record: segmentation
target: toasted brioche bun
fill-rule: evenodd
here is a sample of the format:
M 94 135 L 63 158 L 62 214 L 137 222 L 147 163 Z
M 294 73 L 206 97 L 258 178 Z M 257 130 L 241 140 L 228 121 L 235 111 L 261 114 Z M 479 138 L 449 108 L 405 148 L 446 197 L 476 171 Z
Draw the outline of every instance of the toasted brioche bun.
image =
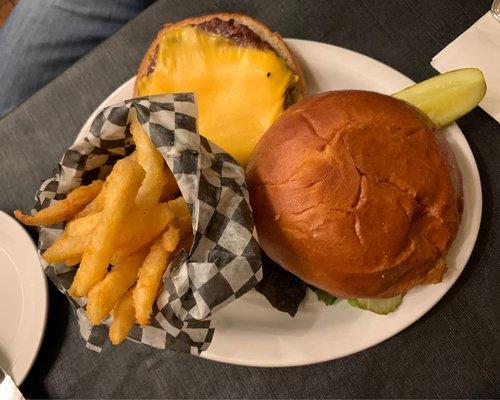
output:
M 377 93 L 361 91 L 335 91 L 308 97 L 286 110 L 261 138 L 254 151 L 247 169 L 248 186 L 260 245 L 271 258 L 305 281 L 334 295 L 347 298 L 388 298 L 404 293 L 415 285 L 440 281 L 446 268 L 443 260 L 457 232 L 461 216 L 463 199 L 461 175 L 449 146 L 437 127 L 425 115 L 405 102 Z
M 271 47 L 286 63 L 289 69 L 300 78 L 295 84 L 294 97 L 293 102 L 300 100 L 305 94 L 306 87 L 300 65 L 283 40 L 279 33 L 273 32 L 266 26 L 262 23 L 244 14 L 232 13 L 215 13 L 209 15 L 189 18 L 175 23 L 167 24 L 159 32 L 156 38 L 150 46 L 139 66 L 137 73 L 137 77 L 134 89 L 134 95 L 138 95 L 137 88 L 138 81 L 143 77 L 147 75 L 151 65 L 154 60 L 156 49 L 165 33 L 171 30 L 191 25 L 197 25 L 217 18 L 223 21 L 234 20 L 236 23 L 244 25 L 251 29 L 262 40 L 268 43 Z

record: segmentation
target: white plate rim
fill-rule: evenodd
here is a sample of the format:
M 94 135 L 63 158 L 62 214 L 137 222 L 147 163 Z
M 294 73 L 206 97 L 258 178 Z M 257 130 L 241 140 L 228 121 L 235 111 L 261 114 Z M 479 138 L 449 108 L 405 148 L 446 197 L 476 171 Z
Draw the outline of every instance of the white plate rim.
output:
M 215 361 L 238 365 L 262 367 L 288 367 L 306 365 L 324 362 L 348 356 L 372 347 L 396 335 L 417 321 L 439 302 L 454 284 L 464 269 L 472 253 L 479 231 L 482 214 L 482 191 L 480 177 L 476 161 L 467 140 L 458 126 L 454 123 L 445 129 L 447 133 L 453 134 L 469 163 L 468 167 L 475 186 L 472 194 L 475 208 L 471 211 L 473 220 L 467 231 L 468 246 L 462 256 L 463 261 L 451 278 L 446 282 L 446 286 L 441 289 L 441 293 L 433 299 L 433 301 L 412 315 L 411 320 L 385 336 L 372 341 L 362 347 L 343 351 L 337 351 L 335 355 L 327 354 L 309 359 L 299 359 L 294 360 L 286 359 L 274 359 L 264 358 L 248 360 L 224 356 L 211 352 L 212 347 L 202 353 L 201 357 Z M 295 48 L 313 48 L 317 51 L 324 52 L 334 52 L 345 57 L 346 61 L 353 60 L 360 66 L 365 65 L 376 72 L 377 76 L 382 80 L 387 76 L 391 76 L 391 80 L 397 79 L 401 87 L 393 88 L 398 90 L 415 83 L 415 82 L 400 72 L 385 64 L 372 58 L 357 52 L 337 46 L 325 43 L 300 39 L 292 39 L 286 38 L 286 42 L 293 52 Z M 76 139 L 77 140 L 102 108 L 122 100 L 120 93 L 130 87 L 135 77 L 132 77 L 117 88 L 97 107 L 83 126 Z
M 22 348 L 22 352 L 15 355 L 13 364 L 11 364 L 9 372 L 18 386 L 24 381 L 37 357 L 44 335 L 47 321 L 48 311 L 48 290 L 47 279 L 40 262 L 36 246 L 30 235 L 17 221 L 4 211 L 0 210 L 0 220 L 3 226 L 9 229 L 12 237 L 15 237 L 18 244 L 22 246 L 32 259 L 29 265 L 23 265 L 19 268 L 30 268 L 32 275 L 37 281 L 29 285 L 40 289 L 38 296 L 29 290 L 25 289 L 24 292 L 28 292 L 32 296 L 39 297 L 35 303 L 37 306 L 36 310 L 32 310 L 31 315 L 27 321 L 25 317 L 26 311 L 23 307 L 23 317 L 22 322 L 18 329 L 18 332 L 29 332 L 29 335 L 24 335 L 25 341 L 15 348 L 16 351 Z M 15 263 L 16 254 L 9 254 Z

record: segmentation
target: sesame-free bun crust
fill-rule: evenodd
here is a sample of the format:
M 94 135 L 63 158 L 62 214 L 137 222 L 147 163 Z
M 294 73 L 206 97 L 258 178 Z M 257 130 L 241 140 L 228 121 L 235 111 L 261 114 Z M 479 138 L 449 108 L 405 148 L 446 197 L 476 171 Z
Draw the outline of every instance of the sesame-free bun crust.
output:
M 295 84 L 296 88 L 294 92 L 294 102 L 303 97 L 306 89 L 302 71 L 298 62 L 285 43 L 279 33 L 273 32 L 264 24 L 246 15 L 237 13 L 217 13 L 213 14 L 189 18 L 178 22 L 164 25 L 163 29 L 159 31 L 158 35 L 148 49 L 138 69 L 136 81 L 134 88 L 134 95 L 138 95 L 137 90 L 137 83 L 143 76 L 147 75 L 156 52 L 156 49 L 165 33 L 170 30 L 192 25 L 197 25 L 211 20 L 217 18 L 223 21 L 228 21 L 232 19 L 236 22 L 247 26 L 264 41 L 268 43 L 271 47 L 281 58 L 285 60 L 287 65 L 299 78 L 298 82 Z
M 349 298 L 385 298 L 404 293 L 417 284 L 439 282 L 446 268 L 444 258 L 457 232 L 461 215 L 463 198 L 461 176 L 450 148 L 437 127 L 425 115 L 405 102 L 377 93 L 361 91 L 335 91 L 308 97 L 286 110 L 261 138 L 254 151 L 247 169 L 247 178 L 254 218 L 261 247 L 271 258 L 305 281 L 334 295 Z

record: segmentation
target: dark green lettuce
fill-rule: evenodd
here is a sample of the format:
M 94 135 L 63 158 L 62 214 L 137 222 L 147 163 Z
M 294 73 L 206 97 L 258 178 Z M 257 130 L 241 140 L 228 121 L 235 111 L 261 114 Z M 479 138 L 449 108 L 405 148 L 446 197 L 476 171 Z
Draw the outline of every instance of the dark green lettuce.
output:
M 269 302 L 272 306 L 280 311 L 288 313 L 292 317 L 296 314 L 299 306 L 305 296 L 307 288 L 307 284 L 297 277 L 284 269 L 272 260 L 264 253 L 262 253 L 263 275 L 263 279 L 257 284 L 256 288 Z

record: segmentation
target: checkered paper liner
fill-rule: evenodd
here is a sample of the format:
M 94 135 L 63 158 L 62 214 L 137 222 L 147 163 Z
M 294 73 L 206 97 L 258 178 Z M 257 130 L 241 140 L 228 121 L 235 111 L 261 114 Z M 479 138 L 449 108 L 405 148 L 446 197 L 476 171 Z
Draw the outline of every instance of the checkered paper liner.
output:
M 132 109 L 136 110 L 139 121 L 172 170 L 191 213 L 194 238 L 190 252 L 181 251 L 174 256 L 163 278 L 164 288 L 156 301 L 150 325 L 143 328 L 135 324 L 127 338 L 155 347 L 196 354 L 208 348 L 214 333 L 214 328 L 211 316 L 220 309 L 253 288 L 262 278 L 260 252 L 254 229 L 244 171 L 231 156 L 217 146 L 198 134 L 196 120 L 197 108 L 193 93 L 184 93 L 143 97 L 125 101 L 104 109 L 99 113 L 82 139 L 65 152 L 52 177 L 44 181 L 37 193 L 34 210 L 38 211 L 64 198 L 72 189 L 107 175 L 116 161 L 132 152 L 134 147 L 129 128 L 129 116 Z M 106 319 L 103 325 L 91 326 L 85 312 L 86 298 L 74 299 L 67 295 L 77 314 L 81 334 L 89 348 L 100 352 L 106 340 L 111 318 Z M 75 274 L 75 268 L 59 264 L 49 265 L 41 259 L 47 274 L 61 292 L 67 293 Z M 40 255 L 54 242 L 64 229 L 64 223 L 40 228 L 38 250 Z

